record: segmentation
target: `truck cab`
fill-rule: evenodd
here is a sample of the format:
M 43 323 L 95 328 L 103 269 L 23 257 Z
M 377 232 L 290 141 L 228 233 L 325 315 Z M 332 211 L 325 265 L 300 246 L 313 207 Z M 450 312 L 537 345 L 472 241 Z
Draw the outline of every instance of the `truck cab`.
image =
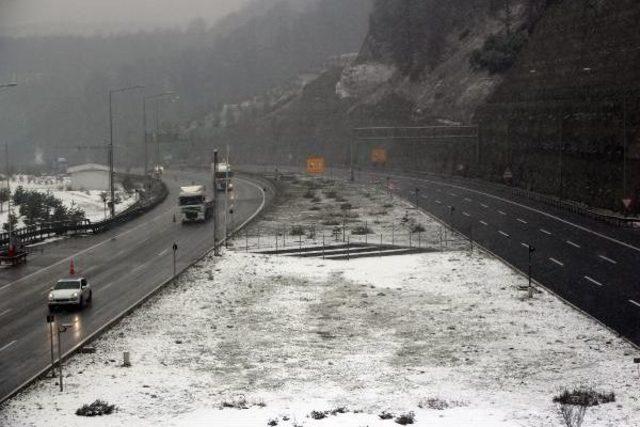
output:
M 216 174 L 216 191 L 222 192 L 225 191 L 233 191 L 233 172 L 231 168 L 230 164 L 223 162 L 217 165 Z
M 179 197 L 179 204 L 181 219 L 182 223 L 197 222 L 203 222 L 209 219 L 211 212 L 212 203 L 206 200 L 206 188 L 201 185 L 193 185 L 195 186 L 182 187 Z

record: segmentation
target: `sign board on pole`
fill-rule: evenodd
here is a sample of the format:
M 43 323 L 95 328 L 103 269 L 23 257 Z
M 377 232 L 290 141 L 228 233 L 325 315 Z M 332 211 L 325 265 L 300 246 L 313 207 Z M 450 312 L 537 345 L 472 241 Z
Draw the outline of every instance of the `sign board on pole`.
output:
M 626 198 L 622 200 L 623 204 L 627 210 L 628 209 L 629 209 L 633 201 L 631 198 Z
M 371 153 L 371 162 L 376 165 L 385 165 L 387 162 L 388 157 L 386 149 L 382 148 L 374 148 Z
M 503 179 L 506 181 L 510 181 L 513 179 L 513 175 L 511 169 L 508 167 L 507 167 L 503 175 Z
M 306 167 L 307 173 L 315 175 L 319 175 L 324 173 L 326 169 L 326 165 L 324 157 L 314 156 L 310 156 L 312 157 L 307 158 L 307 163 Z

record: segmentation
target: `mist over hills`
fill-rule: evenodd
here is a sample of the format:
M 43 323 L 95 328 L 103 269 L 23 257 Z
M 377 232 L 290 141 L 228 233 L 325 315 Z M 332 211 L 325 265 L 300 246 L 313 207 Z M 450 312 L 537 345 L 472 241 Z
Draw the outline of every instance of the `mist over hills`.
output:
M 318 0 L 290 1 L 258 0 L 210 27 L 204 19 L 193 20 L 185 30 L 169 29 L 105 36 L 60 36 L 0 37 L 0 77 L 4 82 L 16 78 L 20 87 L 2 93 L 0 100 L 0 126 L 21 164 L 30 164 L 37 147 L 44 151 L 47 158 L 62 155 L 80 160 L 99 160 L 107 155 L 97 150 L 73 150 L 67 147 L 101 145 L 108 136 L 107 90 L 139 84 L 145 85 L 147 95 L 170 90 L 179 93 L 180 101 L 173 103 L 161 103 L 159 116 L 160 126 L 172 131 L 229 103 L 250 97 L 291 80 L 301 73 L 319 66 L 330 56 L 359 49 L 366 33 L 370 0 Z M 119 94 L 115 103 L 117 144 L 123 146 L 116 155 L 118 162 L 124 164 L 139 156 L 142 145 L 141 102 L 139 94 Z

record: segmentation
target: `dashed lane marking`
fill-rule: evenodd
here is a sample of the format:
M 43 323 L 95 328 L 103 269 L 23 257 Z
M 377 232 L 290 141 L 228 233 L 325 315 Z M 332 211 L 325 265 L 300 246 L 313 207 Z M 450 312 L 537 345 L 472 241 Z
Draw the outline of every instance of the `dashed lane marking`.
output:
M 505 216 L 508 214 L 505 212 L 500 210 L 496 211 L 501 215 Z
M 518 218 L 517 221 L 523 224 L 528 224 L 528 222 L 522 219 Z
M 608 257 L 603 255 L 599 255 L 599 258 L 603 259 L 603 260 L 615 265 L 616 264 L 618 264 L 618 262 Z
M 540 229 L 540 233 L 541 232 L 544 234 L 551 236 L 553 234 L 547 230 L 543 229 Z
M 600 287 L 602 287 L 605 285 L 588 276 L 584 276 L 585 279 L 591 283 Z
M 507 238 L 510 238 L 510 235 L 507 233 L 501 230 L 499 230 L 499 234 L 500 234 Z
M 565 242 L 569 245 L 579 249 L 582 247 L 578 244 L 569 240 L 568 240 Z
M 469 213 L 465 212 L 463 212 L 463 215 L 467 217 L 471 217 L 471 215 Z
M 562 267 L 564 267 L 565 264 L 562 262 L 554 258 L 550 257 L 549 260 L 554 263 Z
M 479 221 L 482 225 L 486 226 L 490 225 L 486 222 L 481 220 Z
M 639 303 L 635 301 L 630 299 L 629 302 L 637 307 L 639 307 L 640 309 L 640 303 Z

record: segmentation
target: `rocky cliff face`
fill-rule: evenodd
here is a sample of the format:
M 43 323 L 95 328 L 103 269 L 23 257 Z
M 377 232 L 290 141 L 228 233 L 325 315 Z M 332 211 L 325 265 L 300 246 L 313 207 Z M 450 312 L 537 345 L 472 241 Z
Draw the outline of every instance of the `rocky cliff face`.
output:
M 343 92 L 354 97 L 354 111 L 361 107 L 379 103 L 388 97 L 400 97 L 413 105 L 412 115 L 406 118 L 406 123 L 470 122 L 475 110 L 491 93 L 502 80 L 501 75 L 475 71 L 470 66 L 470 58 L 473 51 L 481 47 L 489 36 L 504 31 L 518 31 L 526 25 L 533 13 L 530 1 L 462 0 L 452 1 L 422 0 L 377 0 L 371 19 L 369 32 L 356 63 L 345 70 L 341 84 Z M 384 70 L 378 73 L 376 79 L 369 78 L 357 79 L 357 75 L 367 75 L 367 70 Z

